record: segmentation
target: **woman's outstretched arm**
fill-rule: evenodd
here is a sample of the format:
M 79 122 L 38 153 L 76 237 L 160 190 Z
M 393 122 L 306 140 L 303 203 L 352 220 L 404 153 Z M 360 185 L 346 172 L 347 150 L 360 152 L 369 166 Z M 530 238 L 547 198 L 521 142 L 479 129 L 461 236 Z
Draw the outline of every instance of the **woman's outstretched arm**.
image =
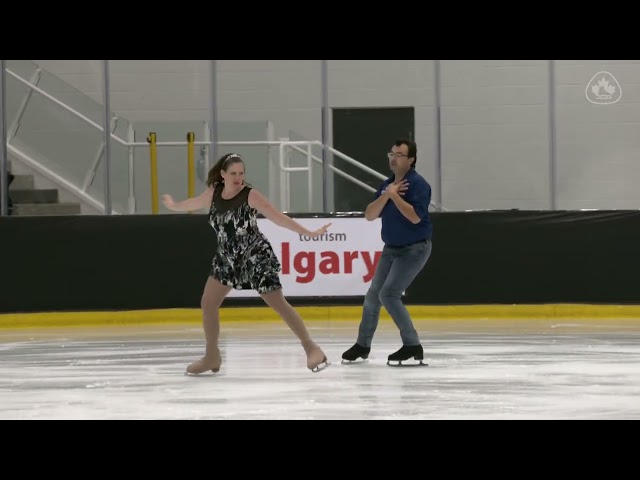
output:
M 162 201 L 165 207 L 173 211 L 186 212 L 204 209 L 209 207 L 213 197 L 214 187 L 209 187 L 197 197 L 187 199 L 176 203 L 170 195 L 162 195 Z

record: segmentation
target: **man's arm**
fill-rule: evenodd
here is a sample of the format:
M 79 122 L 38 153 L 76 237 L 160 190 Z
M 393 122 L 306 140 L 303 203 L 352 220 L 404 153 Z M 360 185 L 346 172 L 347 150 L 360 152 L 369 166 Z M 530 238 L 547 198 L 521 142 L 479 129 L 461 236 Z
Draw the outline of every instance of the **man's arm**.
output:
M 394 203 L 400 212 L 410 221 L 414 224 L 418 223 L 427 215 L 431 197 L 431 190 L 428 184 L 423 184 L 419 183 L 411 186 L 408 197 L 406 202 L 395 190 L 388 193 L 389 197 Z
M 396 193 L 390 193 L 389 197 L 394 203 L 400 212 L 410 221 L 414 224 L 419 223 L 421 219 L 416 213 L 413 206 L 400 197 L 400 195 Z
M 384 207 L 388 201 L 389 197 L 385 190 L 378 194 L 378 198 L 371 202 L 367 207 L 365 211 L 365 217 L 368 221 L 372 221 L 379 217 Z

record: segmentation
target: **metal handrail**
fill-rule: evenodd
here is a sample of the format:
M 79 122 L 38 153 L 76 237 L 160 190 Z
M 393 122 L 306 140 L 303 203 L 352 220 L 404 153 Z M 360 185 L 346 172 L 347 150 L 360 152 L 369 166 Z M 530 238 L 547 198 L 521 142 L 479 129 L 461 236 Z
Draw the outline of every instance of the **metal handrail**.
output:
M 329 165 L 329 169 L 367 190 L 373 193 L 377 190 L 376 189 L 339 169 L 333 165 Z M 311 155 L 312 160 L 321 165 L 322 165 L 322 159 L 314 155 Z M 306 154 L 307 152 L 296 146 L 292 146 L 292 150 L 293 149 L 301 153 Z
M 46 92 L 40 88 L 19 76 L 14 72 L 7 68 L 6 72 L 13 77 L 34 91 L 60 106 L 66 110 L 95 128 L 101 132 L 103 132 L 103 127 L 79 112 Z M 116 134 L 111 134 L 111 137 L 123 145 L 128 146 L 127 142 L 121 139 Z
M 181 141 L 155 142 L 155 147 L 182 147 L 190 145 L 199 146 L 227 145 L 270 146 L 278 146 L 280 154 L 279 165 L 284 173 L 308 171 L 308 202 L 311 209 L 313 195 L 312 170 L 312 161 L 322 164 L 322 160 L 312 154 L 312 145 L 320 146 L 338 157 L 381 180 L 385 180 L 388 177 L 341 152 L 329 146 L 324 146 L 320 141 L 291 141 L 287 139 L 278 141 L 222 141 L 214 142 L 210 140 L 189 142 Z M 61 101 L 11 70 L 6 68 L 8 74 L 29 88 L 61 107 L 97 130 L 103 133 L 104 127 L 86 116 Z M 51 177 L 66 188 L 95 206 L 102 205 L 93 199 L 89 202 L 86 190 L 86 179 L 83 188 L 79 188 L 42 166 L 41 171 Z M 285 149 L 288 146 L 307 155 L 308 163 L 306 167 L 290 167 L 285 163 L 286 156 Z M 371 186 L 346 173 L 330 164 L 329 169 L 357 185 L 370 191 L 376 192 Z M 138 147 L 149 147 L 149 142 L 137 142 L 124 140 L 112 132 L 111 137 L 120 144 L 130 149 L 134 149 Z M 21 158 L 29 158 L 30 163 L 34 163 L 35 161 L 12 146 L 12 150 L 20 153 Z M 129 191 L 132 192 L 132 179 L 130 174 L 129 179 Z M 432 200 L 431 205 L 445 212 L 445 209 L 437 206 Z M 301 150 L 300 146 L 306 146 L 306 150 Z
M 341 152 L 331 147 L 326 147 L 330 152 L 350 163 L 360 168 L 364 171 L 382 180 L 386 180 L 388 177 L 376 171 Z M 372 192 L 376 192 L 376 189 L 341 170 L 332 165 L 329 165 L 329 169 L 356 184 Z M 446 211 L 448 210 L 438 205 L 432 200 L 429 204 L 437 210 Z M 312 159 L 317 163 L 322 164 L 322 159 L 312 155 Z M 291 148 L 305 154 L 308 153 L 307 152 L 295 146 Z M 297 171 L 306 171 L 307 167 L 297 167 Z M 322 145 L 320 141 L 315 143 Z

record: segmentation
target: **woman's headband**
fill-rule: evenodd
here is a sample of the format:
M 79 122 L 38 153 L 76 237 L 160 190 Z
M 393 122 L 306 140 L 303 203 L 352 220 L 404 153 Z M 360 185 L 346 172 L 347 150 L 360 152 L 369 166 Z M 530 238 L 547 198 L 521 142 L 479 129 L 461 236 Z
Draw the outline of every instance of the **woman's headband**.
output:
M 236 158 L 241 159 L 239 160 L 243 161 L 242 157 L 239 155 L 234 153 L 228 156 L 223 163 L 222 167 L 224 168 L 228 163 L 231 159 Z

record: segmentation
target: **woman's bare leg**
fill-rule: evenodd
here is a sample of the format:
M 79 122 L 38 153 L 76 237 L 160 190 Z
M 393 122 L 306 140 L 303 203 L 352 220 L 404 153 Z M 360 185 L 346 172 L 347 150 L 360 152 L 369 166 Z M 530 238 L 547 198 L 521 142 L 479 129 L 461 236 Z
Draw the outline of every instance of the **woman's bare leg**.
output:
M 218 344 L 220 330 L 219 313 L 219 308 L 227 294 L 231 291 L 231 287 L 225 286 L 212 277 L 209 277 L 206 283 L 202 297 L 201 302 L 203 325 L 206 343 L 205 356 L 199 360 L 192 363 L 186 369 L 187 373 L 194 374 L 202 373 L 211 369 L 214 373 L 219 371 L 221 364 L 221 356 Z
M 284 321 L 301 342 L 307 356 L 307 367 L 312 370 L 316 369 L 322 364 L 327 362 L 326 356 L 322 350 L 311 338 L 301 317 L 297 312 L 284 297 L 281 288 L 280 289 L 261 295 L 263 299 Z

